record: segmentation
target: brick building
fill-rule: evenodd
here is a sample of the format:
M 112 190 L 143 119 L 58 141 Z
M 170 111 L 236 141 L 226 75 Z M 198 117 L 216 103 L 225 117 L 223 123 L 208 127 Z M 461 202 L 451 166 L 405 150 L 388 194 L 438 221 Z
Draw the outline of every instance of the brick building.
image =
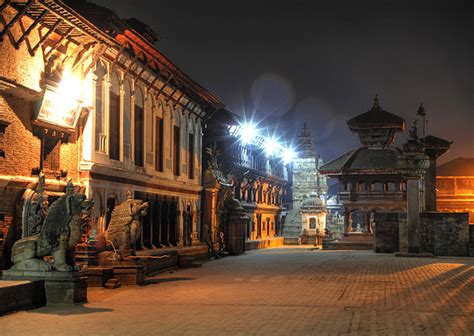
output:
M 438 166 L 436 179 L 437 193 L 437 206 L 440 211 L 453 212 L 469 212 L 469 220 L 470 224 L 474 224 L 474 158 L 457 158 Z
M 93 232 L 99 233 L 105 229 L 113 207 L 124 200 L 128 191 L 151 203 L 151 213 L 145 218 L 141 245 L 149 248 L 173 245 L 190 245 L 206 238 L 200 237 L 201 137 L 204 119 L 224 107 L 219 100 L 191 79 L 169 60 L 155 45 L 159 38 L 148 26 L 134 19 L 122 20 L 112 11 L 85 1 L 13 0 L 4 2 L 0 7 L 1 22 L 0 114 L 0 223 L 6 251 L 25 229 L 23 218 L 25 191 L 43 188 L 46 199 L 52 201 L 64 191 L 66 179 L 72 179 L 76 187 L 94 199 Z M 41 170 L 45 176 L 44 184 L 39 185 L 37 176 Z

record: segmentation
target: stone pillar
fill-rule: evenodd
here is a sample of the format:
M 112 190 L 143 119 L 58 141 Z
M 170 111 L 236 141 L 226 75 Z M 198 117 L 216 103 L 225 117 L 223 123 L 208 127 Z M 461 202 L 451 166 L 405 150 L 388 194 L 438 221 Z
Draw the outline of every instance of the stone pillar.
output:
M 198 218 L 199 220 L 198 214 L 197 205 L 195 205 L 192 210 L 192 243 L 193 245 L 199 241 L 198 236 Z
M 430 157 L 429 167 L 424 178 L 424 191 L 425 211 L 437 211 L 436 200 L 436 158 Z
M 420 249 L 419 240 L 419 226 L 420 204 L 420 198 L 419 177 L 409 177 L 407 180 L 407 218 L 408 224 L 407 228 L 408 246 L 408 253 L 419 253 Z
M 205 208 L 203 209 L 204 213 L 204 231 L 207 236 L 207 240 L 213 242 L 217 241 L 216 240 L 217 216 L 217 198 L 218 188 L 205 188 L 205 195 L 204 193 L 205 200 L 204 205 L 205 203 Z
M 346 207 L 344 217 L 344 233 L 346 234 L 351 232 L 352 230 L 352 214 Z
M 407 182 L 407 231 L 408 253 L 419 253 L 420 251 L 419 229 L 420 203 L 420 179 L 424 176 L 426 171 L 429 167 L 429 157 L 424 154 L 424 148 L 417 135 L 416 121 L 413 124 L 413 128 L 410 132 L 410 139 L 403 145 L 404 149 L 404 153 L 398 158 L 398 167 Z M 400 243 L 399 245 L 404 245 Z

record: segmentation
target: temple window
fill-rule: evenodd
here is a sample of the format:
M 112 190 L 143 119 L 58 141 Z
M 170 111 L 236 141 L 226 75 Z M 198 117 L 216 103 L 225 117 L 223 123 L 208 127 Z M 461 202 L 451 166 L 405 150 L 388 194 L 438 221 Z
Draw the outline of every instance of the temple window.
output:
M 163 133 L 164 123 L 163 118 L 156 116 L 155 119 L 155 131 L 156 135 L 155 140 L 155 169 L 158 171 L 162 172 L 163 170 Z
M 111 85 L 109 93 L 109 158 L 115 160 L 120 160 L 120 86 L 119 79 L 118 75 L 114 72 L 111 76 Z
M 193 133 L 189 133 L 188 153 L 188 161 L 189 173 L 188 175 L 190 179 L 194 179 L 194 169 L 195 171 L 194 162 L 194 150 L 195 146 L 194 135 Z
M 312 229 L 316 229 L 316 218 L 313 217 L 309 219 L 309 228 Z
M 124 80 L 123 87 L 124 92 L 123 105 L 123 146 L 124 146 L 123 150 L 123 154 L 124 158 L 131 158 L 131 89 L 129 80 Z
M 135 92 L 135 100 L 134 123 L 134 161 L 136 166 L 143 167 L 144 165 L 144 104 L 143 95 L 141 89 L 137 88 Z
M 380 182 L 377 181 L 372 183 L 372 189 L 370 190 L 377 192 L 382 192 L 383 190 L 383 184 Z
M 174 125 L 173 130 L 174 128 L 173 135 L 174 133 L 173 149 L 173 153 L 174 163 L 173 167 L 174 175 L 179 176 L 180 174 L 180 127 L 176 125 Z
M 367 191 L 366 190 L 366 183 L 363 181 L 359 181 L 358 183 L 357 181 L 356 187 L 356 191 L 361 192 Z
M 392 192 L 397 191 L 396 188 L 396 184 L 394 182 L 390 181 L 388 181 L 387 183 L 386 181 L 386 186 L 385 190 L 388 191 Z
M 104 118 L 104 105 L 105 83 L 105 78 L 107 71 L 103 64 L 97 61 L 95 73 L 97 77 L 95 83 L 95 88 L 94 92 L 95 96 L 94 104 L 95 118 L 95 151 L 105 151 L 105 141 Z

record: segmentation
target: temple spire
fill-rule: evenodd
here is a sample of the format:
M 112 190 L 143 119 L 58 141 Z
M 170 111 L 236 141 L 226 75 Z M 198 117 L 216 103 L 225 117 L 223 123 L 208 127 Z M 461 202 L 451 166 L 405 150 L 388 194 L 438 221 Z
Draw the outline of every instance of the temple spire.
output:
M 420 105 L 417 111 L 417 116 L 421 117 L 422 127 L 422 137 L 424 137 L 428 134 L 426 134 L 427 130 L 427 124 L 426 113 L 422 102 Z
M 374 98 L 374 101 L 372 109 L 380 109 L 378 95 L 377 93 Z
M 426 113 L 422 102 L 421 102 L 419 107 L 417 113 L 418 116 L 422 116 L 422 117 L 426 116 Z

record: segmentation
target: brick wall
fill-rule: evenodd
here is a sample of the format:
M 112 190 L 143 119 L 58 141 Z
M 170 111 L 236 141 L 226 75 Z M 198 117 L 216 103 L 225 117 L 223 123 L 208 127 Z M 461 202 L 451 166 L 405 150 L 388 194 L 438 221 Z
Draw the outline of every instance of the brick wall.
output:
M 420 243 L 421 251 L 444 256 L 469 256 L 468 248 L 469 244 L 469 232 L 468 213 L 427 212 L 420 214 Z

